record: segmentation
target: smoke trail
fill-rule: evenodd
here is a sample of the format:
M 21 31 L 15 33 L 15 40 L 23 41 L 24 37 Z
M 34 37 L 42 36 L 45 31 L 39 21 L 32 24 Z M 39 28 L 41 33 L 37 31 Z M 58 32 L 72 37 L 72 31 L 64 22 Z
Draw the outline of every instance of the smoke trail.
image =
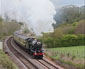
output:
M 41 35 L 42 32 L 53 32 L 53 28 L 52 25 L 54 22 L 53 16 L 54 16 L 56 12 L 54 7 L 50 0 L 1 0 L 1 5 L 2 3 L 1 8 L 2 16 L 4 17 L 5 14 L 9 16 L 10 19 L 15 19 L 19 21 L 21 21 L 27 24 L 30 30 L 32 31 L 31 29 L 33 29 L 33 31 L 36 35 Z

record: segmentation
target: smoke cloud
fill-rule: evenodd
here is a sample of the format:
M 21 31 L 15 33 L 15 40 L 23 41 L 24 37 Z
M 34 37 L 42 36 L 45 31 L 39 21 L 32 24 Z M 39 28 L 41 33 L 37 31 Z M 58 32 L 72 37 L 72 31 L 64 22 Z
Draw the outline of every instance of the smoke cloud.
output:
M 51 1 L 49 0 L 0 0 L 1 4 L 0 2 L 1 6 L 1 8 L 0 12 L 3 17 L 6 15 L 4 14 L 9 15 L 7 16 L 11 19 L 17 19 L 15 20 L 23 22 L 27 24 L 28 28 L 29 29 L 35 33 L 37 35 L 41 35 L 42 32 L 53 32 L 54 30 L 52 26 L 52 25 L 55 21 L 54 20 L 54 16 L 56 13 L 55 8 Z

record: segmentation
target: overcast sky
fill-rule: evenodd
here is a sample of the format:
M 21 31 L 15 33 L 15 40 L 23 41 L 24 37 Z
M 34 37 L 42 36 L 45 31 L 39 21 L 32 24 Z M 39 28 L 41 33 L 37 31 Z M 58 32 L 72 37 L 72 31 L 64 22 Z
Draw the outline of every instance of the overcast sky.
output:
M 57 8 L 68 5 L 74 5 L 81 6 L 85 4 L 84 0 L 51 0 L 54 4 L 56 8 Z

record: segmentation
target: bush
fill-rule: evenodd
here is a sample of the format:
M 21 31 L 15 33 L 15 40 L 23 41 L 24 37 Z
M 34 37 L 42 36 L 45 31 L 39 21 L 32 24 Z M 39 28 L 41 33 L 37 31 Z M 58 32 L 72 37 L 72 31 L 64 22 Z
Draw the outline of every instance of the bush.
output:
M 85 45 L 85 35 L 80 35 L 68 34 L 69 35 L 65 35 L 61 38 L 53 38 L 51 37 L 39 39 L 47 45 L 47 48 L 52 48 L 59 47 L 63 47 L 74 46 Z
M 53 38 L 49 37 L 45 40 L 45 44 L 46 43 L 48 48 L 52 47 L 53 46 L 53 42 L 54 42 Z
M 64 46 L 72 46 L 77 45 L 75 41 L 78 39 L 77 35 L 63 35 L 65 36 L 61 39 L 63 47 Z
M 61 38 L 62 47 L 69 46 L 76 46 L 81 45 L 85 45 L 85 35 L 64 35 L 62 39 Z

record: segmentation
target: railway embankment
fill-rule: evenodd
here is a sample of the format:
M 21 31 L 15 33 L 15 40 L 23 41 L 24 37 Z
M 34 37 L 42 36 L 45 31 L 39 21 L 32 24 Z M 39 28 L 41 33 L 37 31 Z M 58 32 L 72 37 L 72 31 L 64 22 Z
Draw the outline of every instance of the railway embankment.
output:
M 10 59 L 3 51 L 2 48 L 3 50 L 3 42 L 0 42 L 0 69 L 16 69 L 16 66 L 15 65 Z

